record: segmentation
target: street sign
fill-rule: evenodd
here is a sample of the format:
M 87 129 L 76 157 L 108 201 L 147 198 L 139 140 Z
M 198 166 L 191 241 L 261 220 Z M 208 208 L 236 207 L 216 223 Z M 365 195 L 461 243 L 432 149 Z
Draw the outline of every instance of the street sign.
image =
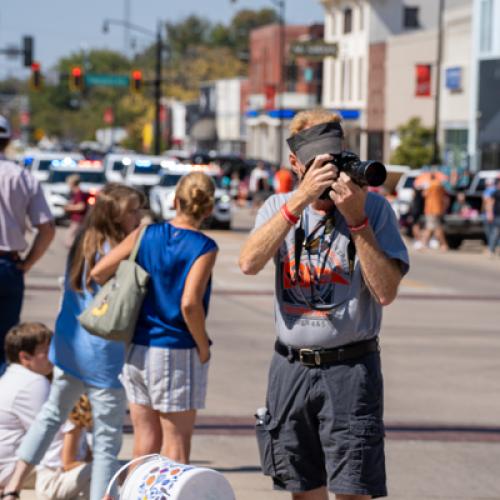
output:
M 302 57 L 313 60 L 321 60 L 327 57 L 332 57 L 336 58 L 338 54 L 338 43 L 330 43 L 320 40 L 314 40 L 312 41 L 296 42 L 292 44 L 291 49 L 292 54 L 298 57 Z
M 99 74 L 85 74 L 85 86 L 88 87 L 96 86 L 125 87 L 129 87 L 129 75 Z

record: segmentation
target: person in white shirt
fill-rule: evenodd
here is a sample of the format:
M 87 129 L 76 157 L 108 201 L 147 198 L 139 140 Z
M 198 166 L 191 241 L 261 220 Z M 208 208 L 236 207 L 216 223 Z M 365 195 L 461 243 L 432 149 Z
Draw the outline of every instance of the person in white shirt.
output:
M 9 331 L 5 339 L 5 351 L 9 365 L 5 373 L 0 379 L 0 463 L 0 498 L 19 498 L 19 492 L 3 491 L 14 470 L 16 461 L 16 452 L 23 438 L 48 396 L 50 389 L 50 382 L 48 378 L 52 371 L 52 365 L 48 359 L 48 348 L 53 333 L 42 323 L 22 323 Z M 53 441 L 37 471 L 37 483 L 36 487 L 38 499 L 67 500 L 87 497 L 90 480 L 90 466 L 82 461 L 75 464 L 66 471 L 62 464 L 63 434 L 60 430 Z M 47 496 L 46 485 L 51 482 L 51 495 Z

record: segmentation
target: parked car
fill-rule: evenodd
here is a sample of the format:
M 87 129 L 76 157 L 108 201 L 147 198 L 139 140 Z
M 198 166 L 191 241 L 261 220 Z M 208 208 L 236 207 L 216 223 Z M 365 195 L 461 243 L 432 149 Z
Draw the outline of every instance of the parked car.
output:
M 92 161 L 82 160 L 75 167 L 57 166 L 50 167 L 48 179 L 42 186 L 47 202 L 57 224 L 61 224 L 68 219 L 64 207 L 69 201 L 71 195 L 69 186 L 66 181 L 69 176 L 76 174 L 80 176 L 80 187 L 83 192 L 87 194 L 87 204 L 92 205 L 98 192 L 105 185 L 106 181 L 104 170 L 100 161 Z
M 410 214 L 410 209 L 414 196 L 414 184 L 415 180 L 422 171 L 418 169 L 408 171 L 401 176 L 395 187 L 396 195 L 396 199 L 393 204 L 393 207 L 399 219 L 401 226 L 406 229 L 411 225 L 409 218 Z
M 500 178 L 500 170 L 483 170 L 476 173 L 473 177 L 468 190 L 471 193 L 481 193 L 484 191 L 488 181 L 493 181 L 497 178 Z
M 174 202 L 176 185 L 183 175 L 193 171 L 202 171 L 211 176 L 214 180 L 216 185 L 215 196 L 215 204 L 212 216 L 207 221 L 207 225 L 211 227 L 218 227 L 222 229 L 230 229 L 231 225 L 232 213 L 231 200 L 227 189 L 222 186 L 222 176 L 219 168 L 207 165 L 200 165 L 185 164 L 181 165 L 177 165 L 166 170 L 163 174 L 158 185 L 152 188 L 149 195 L 150 207 L 155 216 L 159 219 L 164 220 L 171 220 L 175 215 L 175 209 Z
M 141 189 L 147 193 L 151 188 L 159 183 L 162 173 L 167 169 L 175 167 L 178 163 L 176 159 L 168 157 L 143 155 L 135 155 L 130 163 L 124 171 L 124 182 L 128 185 Z
M 124 177 L 128 167 L 131 165 L 134 160 L 135 155 L 127 154 L 119 154 L 113 153 L 107 155 L 104 159 L 104 163 L 105 175 L 108 182 L 124 182 Z
M 84 160 L 84 156 L 80 153 L 50 152 L 38 152 L 25 156 L 24 161 L 24 165 L 29 168 L 35 178 L 40 182 L 45 182 L 48 178 L 50 169 L 55 167 L 70 168 L 75 168 L 78 161 Z
M 465 200 L 470 209 L 468 215 L 447 213 L 444 218 L 444 230 L 448 245 L 451 249 L 458 249 L 465 239 L 481 240 L 485 242 L 487 240 L 485 231 L 483 214 L 482 216 L 483 193 L 489 180 L 493 180 L 500 177 L 500 171 L 496 170 L 484 170 L 476 173 L 473 178 L 468 189 L 465 192 Z M 456 194 L 451 197 L 450 207 L 452 207 Z

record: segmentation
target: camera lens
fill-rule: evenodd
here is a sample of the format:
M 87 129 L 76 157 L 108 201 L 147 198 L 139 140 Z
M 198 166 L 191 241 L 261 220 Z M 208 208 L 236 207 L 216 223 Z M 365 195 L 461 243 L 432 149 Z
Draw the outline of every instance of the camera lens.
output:
M 387 177 L 387 172 L 385 166 L 381 162 L 375 161 L 367 161 L 363 162 L 360 162 L 362 167 L 361 167 L 365 178 L 369 186 L 376 187 L 382 185 L 385 181 Z

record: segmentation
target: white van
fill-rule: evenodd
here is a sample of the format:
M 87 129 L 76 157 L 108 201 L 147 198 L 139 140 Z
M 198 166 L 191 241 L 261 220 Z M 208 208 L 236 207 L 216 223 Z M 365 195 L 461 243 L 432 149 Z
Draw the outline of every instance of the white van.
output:
M 48 179 L 51 168 L 55 167 L 74 168 L 80 160 L 84 160 L 83 155 L 75 152 L 71 153 L 59 152 L 40 152 L 24 158 L 24 165 L 29 168 L 35 178 L 40 182 L 44 182 Z

